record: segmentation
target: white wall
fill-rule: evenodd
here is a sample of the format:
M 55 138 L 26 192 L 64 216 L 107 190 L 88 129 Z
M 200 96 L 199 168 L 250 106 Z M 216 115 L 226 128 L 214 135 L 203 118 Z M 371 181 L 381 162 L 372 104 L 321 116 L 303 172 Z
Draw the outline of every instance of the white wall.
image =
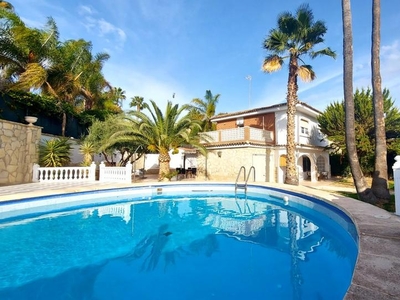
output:
M 70 154 L 71 160 L 70 164 L 73 165 L 80 165 L 83 160 L 83 156 L 79 151 L 79 140 L 71 138 L 70 140 L 71 146 L 71 150 Z M 40 143 L 45 142 L 52 139 L 62 138 L 63 137 L 48 134 L 44 134 L 42 133 L 40 141 Z
M 328 145 L 328 141 L 324 139 L 324 135 L 320 132 L 319 128 L 319 124 L 317 120 L 314 116 L 307 115 L 303 113 L 298 112 L 295 119 L 296 125 L 296 135 L 298 143 L 301 144 L 308 145 L 308 144 L 316 146 L 321 146 L 323 147 Z M 301 133 L 301 129 L 300 125 L 301 119 L 304 119 L 308 121 L 309 127 L 309 134 L 307 135 Z
M 196 167 L 197 165 L 197 160 L 195 155 L 187 154 L 185 156 L 185 163 L 184 160 L 184 156 L 183 158 L 184 151 L 180 149 L 179 148 L 179 153 L 175 154 L 172 154 L 172 150 L 169 151 L 169 152 L 171 158 L 170 165 L 170 169 L 183 168 L 184 165 L 187 170 L 187 168 Z M 158 169 L 159 169 L 158 154 L 146 154 L 145 163 L 145 170 Z
M 276 134 L 276 144 L 281 145 L 286 145 L 287 139 L 287 120 L 286 111 L 277 111 L 279 112 L 275 112 L 275 116 Z
M 308 145 L 321 146 L 323 147 L 328 145 L 328 140 L 321 140 L 325 137 L 319 132 L 319 125 L 316 118 L 301 112 L 297 111 L 295 118 L 295 142 L 301 144 Z M 275 113 L 276 135 L 276 145 L 286 145 L 287 141 L 287 116 L 286 112 L 279 111 Z M 301 134 L 300 121 L 302 119 L 308 120 L 309 124 L 309 135 Z

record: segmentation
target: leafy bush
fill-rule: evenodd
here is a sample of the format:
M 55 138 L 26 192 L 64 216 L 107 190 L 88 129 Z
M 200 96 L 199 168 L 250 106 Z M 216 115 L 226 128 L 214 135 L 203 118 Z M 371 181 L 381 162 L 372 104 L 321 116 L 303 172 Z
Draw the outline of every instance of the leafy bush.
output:
M 161 181 L 165 179 L 169 179 L 167 180 L 169 181 L 174 177 L 178 175 L 178 173 L 175 169 L 175 171 L 171 171 L 167 173 L 162 173 L 160 179 Z
M 58 138 L 56 139 L 52 139 L 40 144 L 39 149 L 39 162 L 41 166 L 46 167 L 60 167 L 68 165 L 70 162 L 70 156 L 71 146 L 67 138 Z
M 88 141 L 84 141 L 80 146 L 79 152 L 83 155 L 83 160 L 81 164 L 83 166 L 90 166 L 90 165 L 92 162 L 93 155 L 96 153 L 96 148 L 93 143 L 92 143 Z

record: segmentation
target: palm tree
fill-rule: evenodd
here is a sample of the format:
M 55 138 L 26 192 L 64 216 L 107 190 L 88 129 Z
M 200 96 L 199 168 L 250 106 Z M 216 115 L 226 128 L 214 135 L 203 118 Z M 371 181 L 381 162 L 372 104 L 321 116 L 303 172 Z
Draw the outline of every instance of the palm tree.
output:
M 148 114 L 146 114 L 141 111 L 132 111 L 131 114 L 133 118 L 129 118 L 130 125 L 124 130 L 121 130 L 115 133 L 112 138 L 114 141 L 126 141 L 131 140 L 134 144 L 143 145 L 150 152 L 160 154 L 158 159 L 160 164 L 159 175 L 160 180 L 170 173 L 170 159 L 169 151 L 173 149 L 173 153 L 178 153 L 178 148 L 182 146 L 190 145 L 198 149 L 202 154 L 206 154 L 206 149 L 201 143 L 201 139 L 199 135 L 195 134 L 200 128 L 199 122 L 190 118 L 189 113 L 184 114 L 189 108 L 188 104 L 180 107 L 177 104 L 173 105 L 169 100 L 164 113 L 160 110 L 155 101 L 150 100 L 151 106 L 147 106 Z
M 113 89 L 102 73 L 103 64 L 110 58 L 110 55 L 104 52 L 96 53 L 94 56 L 91 52 L 91 44 L 89 43 L 87 50 L 80 63 L 77 67 L 80 68 L 81 76 L 80 75 L 81 91 L 80 93 L 84 101 L 84 110 L 99 109 L 104 109 L 104 107 L 111 107 L 115 106 L 111 93 Z
M 144 98 L 139 96 L 136 96 L 131 98 L 130 106 L 131 108 L 136 107 L 136 110 L 139 111 L 140 111 L 145 108 L 148 108 L 148 104 L 144 102 Z
M 352 33 L 352 24 L 350 0 L 342 0 L 343 35 L 343 77 L 344 91 L 345 111 L 346 143 L 347 153 L 355 186 L 360 199 L 364 201 L 372 202 L 376 202 L 376 199 L 372 192 L 368 187 L 364 176 L 360 166 L 357 153 L 355 131 L 355 113 L 353 91 L 353 53 L 352 46 L 353 42 Z
M 122 108 L 123 102 L 126 98 L 125 91 L 123 90 L 119 87 L 118 88 L 114 87 L 112 91 L 113 96 L 115 104 L 121 108 Z
M 372 41 L 371 54 L 372 76 L 372 87 L 373 91 L 374 113 L 375 141 L 375 169 L 373 175 L 372 185 L 371 188 L 375 196 L 380 199 L 390 200 L 390 194 L 388 188 L 387 152 L 385 120 L 384 113 L 384 102 L 381 85 L 380 64 L 380 0 L 373 0 L 372 11 Z
M 79 40 L 69 40 L 58 45 L 51 54 L 51 62 L 47 69 L 47 80 L 42 86 L 42 93 L 50 95 L 57 99 L 57 103 L 61 108 L 63 112 L 62 125 L 62 135 L 65 136 L 66 122 L 66 107 L 71 106 L 75 108 L 76 102 L 79 99 L 84 98 L 84 101 L 93 102 L 102 91 L 96 89 L 102 89 L 105 84 L 105 80 L 101 73 L 102 62 L 110 57 L 106 54 L 101 54 L 97 55 L 93 58 L 91 51 L 91 43 L 81 39 Z M 92 86 L 86 83 L 97 83 Z
M 298 75 L 303 81 L 310 81 L 315 78 L 315 74 L 310 65 L 303 64 L 299 66 L 299 62 L 304 63 L 301 56 L 308 55 L 313 59 L 319 56 L 327 56 L 335 58 L 336 54 L 328 47 L 317 51 L 312 50 L 316 45 L 324 42 L 323 37 L 327 29 L 323 21 L 319 21 L 314 22 L 314 17 L 312 12 L 308 5 L 302 5 L 297 10 L 295 16 L 288 12 L 282 13 L 278 19 L 278 27 L 271 30 L 264 42 L 263 46 L 270 54 L 264 59 L 263 68 L 264 72 L 273 72 L 281 69 L 285 58 L 289 58 L 289 71 L 287 89 L 287 158 L 285 183 L 294 185 L 298 185 L 298 179 L 296 167 L 295 146 L 295 120 L 296 106 L 298 102 L 297 93 L 298 89 L 297 80 Z
M 205 100 L 200 99 L 196 98 L 191 101 L 194 104 L 192 105 L 194 114 L 199 116 L 202 122 L 202 131 L 204 132 L 208 131 L 215 130 L 215 124 L 211 120 L 212 117 L 215 116 L 216 106 L 219 100 L 220 94 L 213 95 L 210 90 L 206 90 Z
M 81 92 L 82 87 L 80 79 L 82 72 L 79 67 L 82 61 L 85 51 L 89 51 L 90 44 L 82 40 L 70 40 L 58 45 L 51 54 L 51 62 L 47 69 L 47 79 L 42 86 L 42 93 L 49 95 L 55 98 L 62 111 L 62 136 L 65 136 L 67 116 L 66 110 L 68 105 L 73 107 L 75 104 L 75 100 Z
M 49 62 L 50 53 L 58 44 L 58 29 L 53 19 L 49 18 L 43 30 L 34 29 L 27 27 L 19 17 L 13 12 L 8 10 L 0 9 L 1 30 L 0 39 L 0 63 L 3 68 L 3 77 L 10 82 L 12 90 L 27 90 L 40 88 L 46 80 L 47 76 L 46 71 L 46 66 Z

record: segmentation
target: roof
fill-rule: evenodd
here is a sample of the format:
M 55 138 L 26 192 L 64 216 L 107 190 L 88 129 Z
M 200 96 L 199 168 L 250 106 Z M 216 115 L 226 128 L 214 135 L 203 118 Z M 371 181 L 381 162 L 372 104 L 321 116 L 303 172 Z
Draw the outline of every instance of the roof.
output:
M 281 110 L 286 109 L 287 105 L 286 101 L 283 103 L 277 104 L 269 106 L 257 108 L 230 113 L 220 114 L 211 118 L 212 121 L 220 121 L 226 119 L 230 119 L 234 118 L 247 116 L 252 115 L 257 115 L 262 113 L 273 112 Z M 321 114 L 321 112 L 304 102 L 299 101 L 297 105 L 297 108 L 301 107 L 310 112 L 317 115 Z

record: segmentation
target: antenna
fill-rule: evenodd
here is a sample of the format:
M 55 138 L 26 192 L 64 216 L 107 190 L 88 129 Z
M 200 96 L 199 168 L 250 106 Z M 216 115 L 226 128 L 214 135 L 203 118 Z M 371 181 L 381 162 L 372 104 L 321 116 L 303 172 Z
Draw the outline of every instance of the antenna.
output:
M 249 107 L 250 109 L 251 103 L 251 86 L 252 76 L 250 75 L 248 75 L 244 78 L 249 81 L 249 88 L 248 95 Z

